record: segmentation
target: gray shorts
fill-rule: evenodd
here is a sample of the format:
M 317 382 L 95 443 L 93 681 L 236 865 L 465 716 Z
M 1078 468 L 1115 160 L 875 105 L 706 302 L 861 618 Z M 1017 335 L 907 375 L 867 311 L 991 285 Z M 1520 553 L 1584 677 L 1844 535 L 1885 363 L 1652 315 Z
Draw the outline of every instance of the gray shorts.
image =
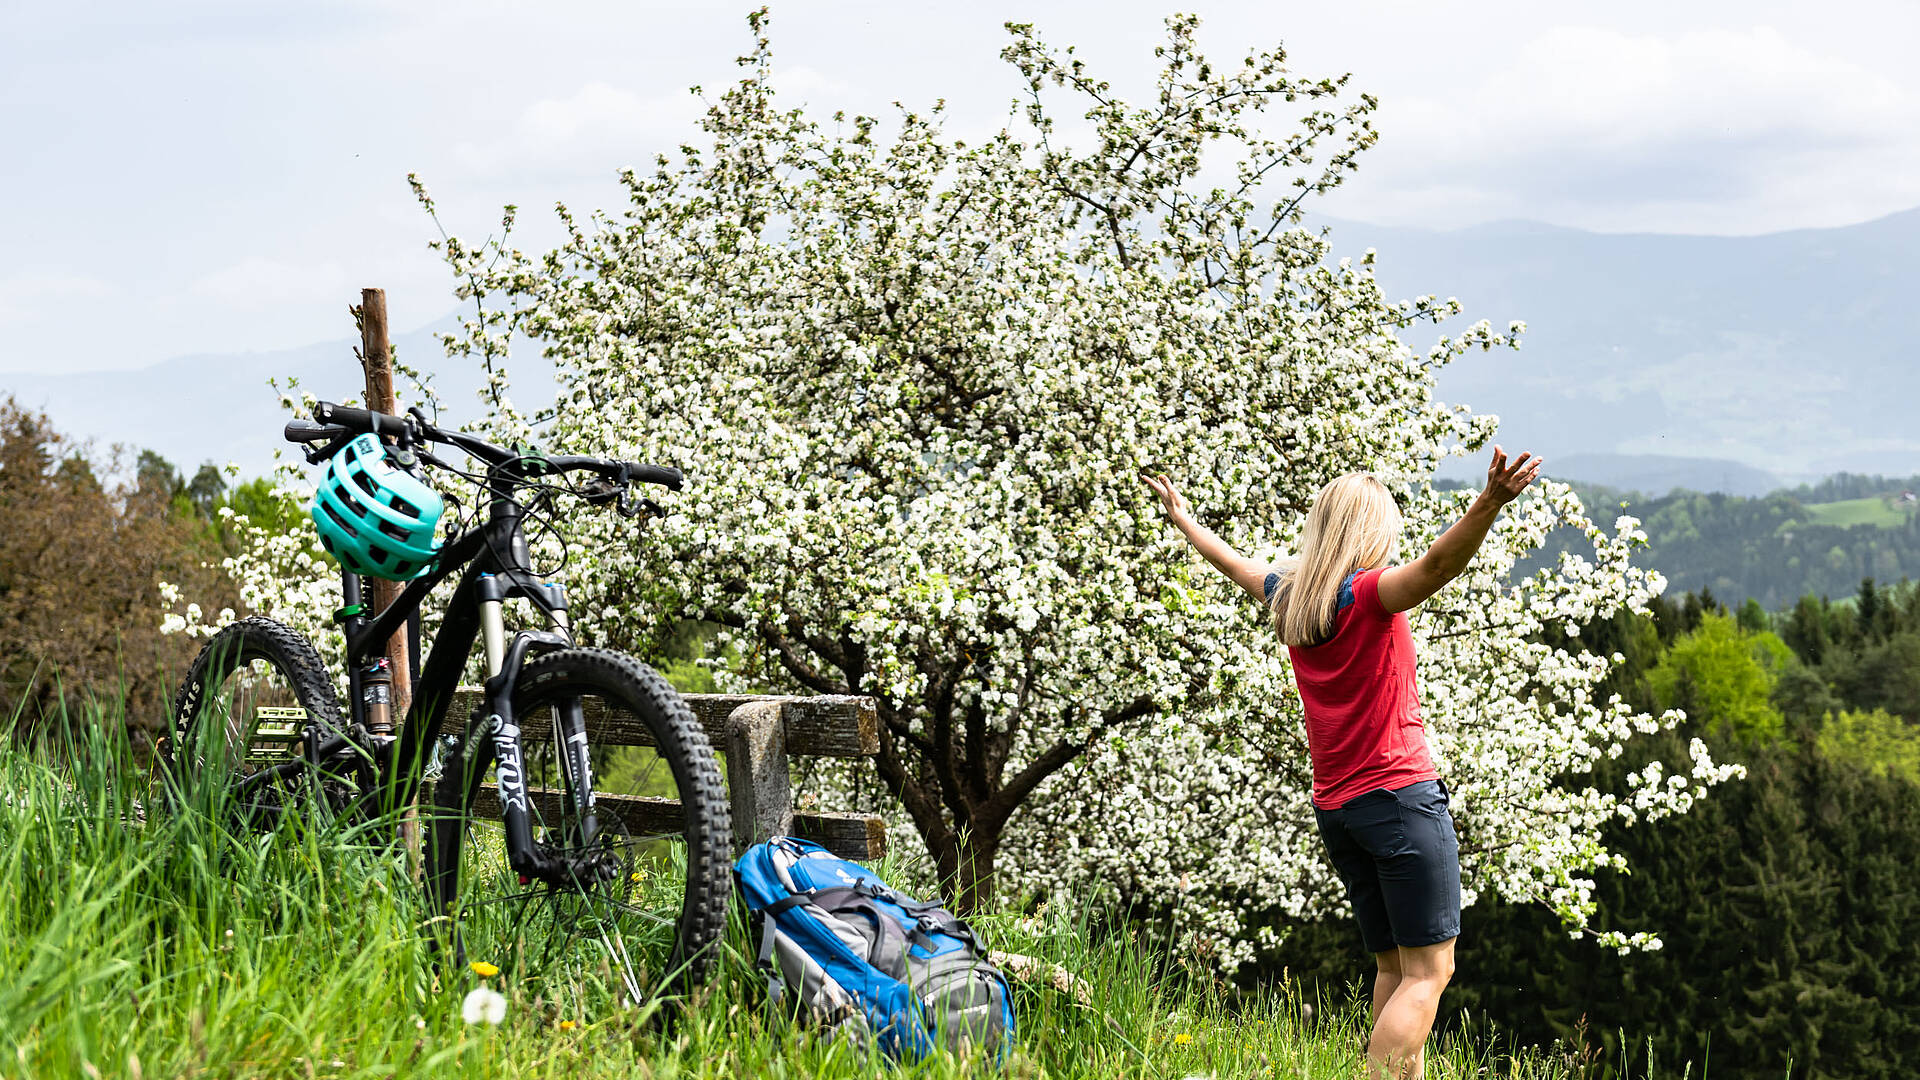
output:
M 1331 859 L 1346 888 L 1368 953 L 1381 953 L 1395 948 L 1434 945 L 1459 935 L 1461 902 L 1457 839 L 1443 781 L 1419 782 L 1396 790 L 1378 789 L 1353 798 L 1334 810 L 1315 810 L 1319 828 Z

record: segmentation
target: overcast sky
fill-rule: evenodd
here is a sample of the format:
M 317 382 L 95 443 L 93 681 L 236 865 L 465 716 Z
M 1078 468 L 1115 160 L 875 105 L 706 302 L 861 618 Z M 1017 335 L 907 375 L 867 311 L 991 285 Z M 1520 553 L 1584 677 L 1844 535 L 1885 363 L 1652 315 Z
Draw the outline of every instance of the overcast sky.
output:
M 178 354 L 281 348 L 349 335 L 346 307 L 364 284 L 387 287 L 397 329 L 425 324 L 453 309 L 447 275 L 424 246 L 434 233 L 404 183 L 409 170 L 423 174 L 454 233 L 484 235 L 506 201 L 522 205 L 528 247 L 552 236 L 545 208 L 562 199 L 580 211 L 618 202 L 615 171 L 689 137 L 697 105 L 686 88 L 734 79 L 733 58 L 748 47 L 744 4 L 619 2 L 142 0 L 40 4 L 0 0 L 0 371 L 73 371 L 144 366 Z M 1354 220 L 1444 227 L 1517 217 L 1598 230 L 1745 233 L 1852 223 L 1920 204 L 1920 5 L 1907 0 L 1768 3 L 1677 0 L 1599 4 L 1195 1 L 1207 49 L 1222 57 L 1283 41 L 1299 74 L 1354 73 L 1354 85 L 1380 96 L 1381 144 L 1320 212 Z M 1034 22 L 1050 42 L 1069 44 L 1123 91 L 1149 78 L 1168 3 L 972 0 L 956 3 L 772 2 L 774 46 L 782 91 L 824 113 L 947 100 L 956 131 L 997 127 L 1020 84 L 998 55 L 1007 19 Z

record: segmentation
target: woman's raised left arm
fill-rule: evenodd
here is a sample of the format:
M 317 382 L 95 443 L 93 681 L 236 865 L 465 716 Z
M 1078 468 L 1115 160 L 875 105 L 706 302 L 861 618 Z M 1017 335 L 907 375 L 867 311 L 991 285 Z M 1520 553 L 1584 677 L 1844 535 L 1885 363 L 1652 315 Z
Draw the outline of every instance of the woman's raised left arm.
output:
M 1488 474 L 1488 483 L 1463 517 L 1447 529 L 1422 556 L 1408 564 L 1389 568 L 1381 575 L 1378 587 L 1380 603 L 1389 613 L 1410 610 L 1437 592 L 1466 569 L 1503 506 L 1518 496 L 1537 477 L 1543 461 L 1525 452 L 1510 464 L 1500 446 L 1496 446 Z

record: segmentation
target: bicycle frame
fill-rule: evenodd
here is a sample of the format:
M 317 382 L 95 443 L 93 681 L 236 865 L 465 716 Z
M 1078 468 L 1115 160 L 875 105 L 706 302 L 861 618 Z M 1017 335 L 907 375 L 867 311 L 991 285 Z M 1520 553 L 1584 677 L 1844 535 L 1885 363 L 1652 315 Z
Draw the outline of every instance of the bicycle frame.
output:
M 495 762 L 510 865 L 520 874 L 558 884 L 568 868 L 551 864 L 535 847 L 529 815 L 529 798 L 511 692 L 524 661 L 531 655 L 571 646 L 564 586 L 540 581 L 532 572 L 521 521 L 525 510 L 512 496 L 516 478 L 490 469 L 488 520 L 447 543 L 429 574 L 410 582 L 386 609 L 369 618 L 360 609 L 363 586 L 358 576 L 342 570 L 342 616 L 350 690 L 348 732 L 324 731 L 310 719 L 301 757 L 252 774 L 239 786 L 242 792 L 257 784 L 287 780 L 343 762 L 374 775 L 378 809 L 384 813 L 412 804 L 423 782 L 429 739 L 442 725 L 477 637 L 483 640 L 488 672 L 484 703 L 465 729 L 467 806 L 478 791 L 486 760 L 474 751 L 486 746 Z M 375 736 L 367 730 L 362 671 L 385 654 L 392 638 L 422 606 L 432 589 L 462 568 L 462 574 L 414 687 L 411 701 L 393 736 Z M 582 821 L 579 843 L 590 843 L 597 833 L 592 775 L 580 702 L 556 705 L 553 736 L 565 794 Z M 527 598 L 558 629 L 505 633 L 503 604 L 510 598 Z

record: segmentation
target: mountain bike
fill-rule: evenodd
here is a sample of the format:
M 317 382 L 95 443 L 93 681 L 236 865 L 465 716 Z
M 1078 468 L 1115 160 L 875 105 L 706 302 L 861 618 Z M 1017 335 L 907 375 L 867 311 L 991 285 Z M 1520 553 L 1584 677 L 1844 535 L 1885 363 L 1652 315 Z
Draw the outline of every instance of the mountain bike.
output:
M 176 791 L 210 781 L 234 821 L 250 830 L 271 830 L 289 818 L 395 825 L 430 787 L 424 818 L 424 884 L 431 924 L 456 965 L 472 957 L 539 977 L 564 961 L 570 971 L 614 972 L 628 1001 L 687 989 L 709 976 L 726 913 L 732 834 L 725 792 L 709 741 L 685 702 L 662 676 L 629 655 L 573 645 L 565 587 L 534 572 L 526 527 L 550 523 L 558 499 L 571 497 L 630 516 L 660 509 L 631 491 L 640 482 L 680 489 L 679 471 L 640 463 L 510 449 L 433 425 L 418 409 L 399 417 L 325 402 L 284 430 L 325 473 L 332 503 L 314 510 L 322 539 L 339 562 L 348 695 L 344 707 L 311 641 L 282 623 L 256 616 L 222 627 L 198 654 L 176 699 L 161 758 Z M 636 832 L 596 810 L 588 716 L 637 719 L 653 743 L 621 763 L 667 824 Z M 436 584 L 458 574 L 404 718 L 393 718 L 389 640 L 415 619 Z M 414 504 L 441 496 L 424 486 L 422 467 L 462 478 L 479 489 L 475 509 L 431 553 L 401 527 L 422 517 Z M 477 637 L 485 653 L 483 702 L 466 717 L 447 716 Z M 369 611 L 361 572 L 409 582 L 384 611 Z M 524 601 L 542 625 L 509 633 L 503 612 L 508 601 Z M 476 464 L 464 470 L 435 455 L 433 447 L 454 447 Z M 328 538 L 353 538 L 351 556 Z

